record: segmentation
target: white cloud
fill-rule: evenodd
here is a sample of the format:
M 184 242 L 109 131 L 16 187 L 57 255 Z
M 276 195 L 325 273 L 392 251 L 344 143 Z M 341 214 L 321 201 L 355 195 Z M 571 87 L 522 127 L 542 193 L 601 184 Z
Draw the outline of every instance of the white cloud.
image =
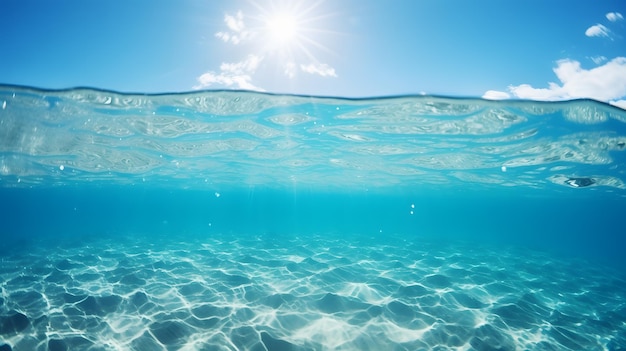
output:
M 600 24 L 596 24 L 596 25 L 590 27 L 585 31 L 585 35 L 589 37 L 608 37 L 610 32 L 610 30 L 606 27 Z
M 323 77 L 337 77 L 335 69 L 328 65 L 323 63 L 313 63 L 305 65 L 301 63 L 300 67 L 302 71 L 311 74 L 315 74 L 319 75 Z
M 626 110 L 626 100 L 619 100 L 615 101 L 612 101 L 609 103 L 615 106 L 619 107 L 625 110 Z
M 595 56 L 590 58 L 596 65 L 601 64 L 601 63 L 606 61 L 608 59 L 604 56 Z
M 543 100 L 561 100 L 577 98 L 590 98 L 607 102 L 615 101 L 626 97 L 626 57 L 618 57 L 600 66 L 588 70 L 581 68 L 580 63 L 577 61 L 567 59 L 558 61 L 554 72 L 562 84 L 550 83 L 548 88 L 535 88 L 527 84 L 509 87 L 509 91 L 514 97 L 526 99 Z
M 605 102 L 626 109 L 626 57 L 617 57 L 607 62 L 607 57 L 603 56 L 586 57 L 592 60 L 597 66 L 591 69 L 583 69 L 578 61 L 567 59 L 557 60 L 557 66 L 553 70 L 560 83 L 549 82 L 547 88 L 536 88 L 527 83 L 508 87 L 508 92 L 491 90 L 484 93 L 482 98 L 495 100 L 499 99 L 516 98 L 551 101 L 581 98 L 589 98 Z M 587 37 L 612 37 L 612 30 L 601 24 L 597 24 L 590 27 L 584 32 Z M 611 12 L 606 14 L 606 18 L 611 22 L 622 21 L 623 17 L 621 13 Z
M 549 88 L 535 88 L 528 84 L 523 84 L 516 86 L 510 86 L 509 90 L 513 96 L 524 99 L 545 100 L 564 100 L 569 98 L 564 92 L 563 88 L 554 83 L 550 82 L 549 84 Z
M 609 21 L 614 22 L 621 20 L 623 20 L 623 17 L 621 13 L 615 12 L 611 12 L 606 14 L 606 17 Z
M 231 87 L 238 89 L 262 91 L 264 90 L 252 84 L 252 76 L 255 72 L 263 58 L 255 55 L 249 55 L 246 60 L 233 63 L 222 63 L 220 66 L 220 72 L 218 73 L 211 71 L 203 74 L 197 78 L 198 84 L 192 88 L 196 89 L 201 89 L 216 85 Z
M 509 99 L 511 95 L 505 92 L 493 90 L 488 90 L 490 91 L 485 92 L 482 97 L 485 99 L 492 100 L 498 100 Z
M 214 72 L 207 72 L 198 77 L 197 80 L 199 84 L 192 87 L 195 89 L 201 89 L 209 87 L 213 85 L 220 85 L 228 87 L 233 87 L 237 89 L 250 90 L 263 91 L 263 89 L 257 87 L 251 83 L 251 77 L 248 75 L 234 75 L 228 74 L 223 72 L 218 74 Z
M 252 37 L 252 32 L 247 29 L 243 18 L 243 13 L 239 10 L 236 15 L 233 16 L 226 14 L 224 18 L 224 21 L 230 31 L 221 31 L 216 33 L 215 36 L 225 42 L 229 42 L 236 45 Z

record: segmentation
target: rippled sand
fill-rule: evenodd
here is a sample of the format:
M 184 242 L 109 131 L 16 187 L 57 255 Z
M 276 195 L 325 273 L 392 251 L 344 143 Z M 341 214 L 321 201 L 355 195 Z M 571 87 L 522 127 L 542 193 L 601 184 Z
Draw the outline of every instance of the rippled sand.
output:
M 89 241 L 62 248 L 45 245 L 3 254 L 0 269 L 0 350 L 447 350 L 620 350 L 626 345 L 626 282 L 613 272 L 581 262 L 561 261 L 543 254 L 519 249 L 497 250 L 472 246 L 387 238 L 349 237 L 333 234 L 310 237 L 267 235 L 242 237 L 222 235 L 203 238 L 114 238 Z

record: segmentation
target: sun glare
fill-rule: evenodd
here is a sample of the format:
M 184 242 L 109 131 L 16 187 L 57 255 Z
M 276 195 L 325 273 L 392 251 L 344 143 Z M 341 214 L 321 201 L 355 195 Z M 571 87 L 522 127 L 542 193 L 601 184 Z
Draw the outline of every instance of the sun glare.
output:
M 326 32 L 323 27 L 324 21 L 331 14 L 319 14 L 320 6 L 324 0 L 317 0 L 312 2 L 307 0 L 297 1 L 273 0 L 268 2 L 260 3 L 251 0 L 251 4 L 258 10 L 258 15 L 251 17 L 255 19 L 256 25 L 253 29 L 259 34 L 258 43 L 265 54 L 274 55 L 284 61 L 292 62 L 297 60 L 296 56 L 305 56 L 307 61 L 316 61 L 312 52 L 313 49 L 327 50 L 325 46 L 319 43 L 315 37 Z
M 265 0 L 261 2 L 257 0 L 248 0 L 253 9 L 246 11 L 253 14 L 245 18 L 249 26 L 242 23 L 241 27 L 245 29 L 245 37 L 254 48 L 255 52 L 255 57 L 264 62 L 264 66 L 274 67 L 274 74 L 282 74 L 290 79 L 294 78 L 300 74 L 317 75 L 324 77 L 337 77 L 335 69 L 317 56 L 321 51 L 325 55 L 336 54 L 321 42 L 335 41 L 338 33 L 329 29 L 331 23 L 336 23 L 331 19 L 338 14 L 327 12 L 322 6 L 325 0 Z M 219 36 L 222 40 L 228 33 Z M 242 22 L 244 15 L 240 15 Z
M 276 13 L 267 19 L 266 27 L 269 39 L 275 46 L 283 46 L 288 45 L 294 41 L 297 36 L 299 28 L 298 22 L 295 16 L 289 13 Z

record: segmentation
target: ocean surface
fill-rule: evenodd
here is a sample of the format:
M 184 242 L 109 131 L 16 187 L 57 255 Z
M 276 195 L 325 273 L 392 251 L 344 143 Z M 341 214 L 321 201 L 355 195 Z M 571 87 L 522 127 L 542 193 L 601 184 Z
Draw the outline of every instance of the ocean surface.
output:
M 233 91 L 206 91 L 178 94 L 127 94 L 84 88 L 56 91 L 0 85 L 0 350 L 255 350 L 626 350 L 626 110 L 589 100 L 561 102 L 504 101 L 428 96 L 407 96 L 355 99 L 283 95 Z

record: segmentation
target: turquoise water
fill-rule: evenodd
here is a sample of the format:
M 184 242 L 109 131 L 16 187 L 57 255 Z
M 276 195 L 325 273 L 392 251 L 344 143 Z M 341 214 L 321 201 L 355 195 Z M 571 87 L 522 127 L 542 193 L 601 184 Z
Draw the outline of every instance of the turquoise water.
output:
M 626 348 L 626 234 L 623 223 L 626 201 L 626 111 L 590 100 L 550 103 L 413 96 L 364 99 L 346 99 L 222 91 L 153 95 L 119 93 L 89 89 L 51 91 L 0 85 L 0 350 L 618 350 Z

